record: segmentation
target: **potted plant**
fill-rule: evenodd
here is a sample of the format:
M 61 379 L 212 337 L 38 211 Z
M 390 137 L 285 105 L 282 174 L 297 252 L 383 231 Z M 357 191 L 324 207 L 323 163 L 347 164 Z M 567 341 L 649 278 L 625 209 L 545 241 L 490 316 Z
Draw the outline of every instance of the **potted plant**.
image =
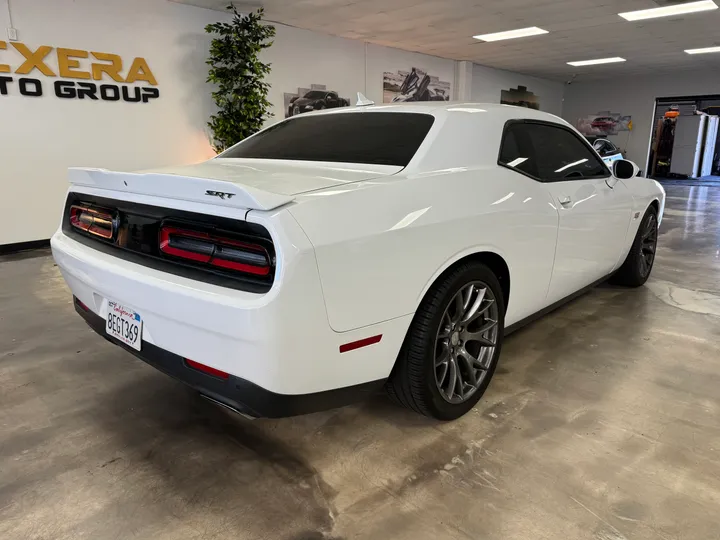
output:
M 263 23 L 262 18 L 265 11 L 261 8 L 252 13 L 240 14 L 232 4 L 227 9 L 233 12 L 233 21 L 208 24 L 204 30 L 214 36 L 210 48 L 210 56 L 206 63 L 210 66 L 207 81 L 216 85 L 216 90 L 211 93 L 218 110 L 210 119 L 208 125 L 212 134 L 212 145 L 216 151 L 220 152 L 260 130 L 267 119 L 273 115 L 270 111 L 271 104 L 267 99 L 269 85 L 264 79 L 270 71 L 270 64 L 261 62 L 260 55 L 261 51 L 271 46 L 275 31 L 275 27 Z

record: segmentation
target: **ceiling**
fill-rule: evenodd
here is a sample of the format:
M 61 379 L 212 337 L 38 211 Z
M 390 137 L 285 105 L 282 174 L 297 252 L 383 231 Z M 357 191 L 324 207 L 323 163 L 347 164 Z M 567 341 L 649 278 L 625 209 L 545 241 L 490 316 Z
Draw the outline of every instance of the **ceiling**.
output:
M 616 13 L 651 8 L 683 1 L 652 0 L 251 0 L 235 4 L 242 10 L 264 6 L 267 20 L 320 32 L 457 60 L 468 60 L 484 65 L 562 81 L 570 80 L 575 74 L 577 81 L 611 78 L 623 75 L 642 75 L 650 73 L 675 74 L 686 70 L 720 69 L 720 54 L 686 55 L 684 49 L 720 45 L 720 10 L 668 18 L 633 22 L 624 21 Z M 473 40 L 473 35 L 523 28 L 536 25 L 550 32 L 546 35 L 489 43 Z M 579 68 L 570 66 L 565 62 L 621 55 L 628 62 Z M 229 0 L 170 0 L 223 11 Z

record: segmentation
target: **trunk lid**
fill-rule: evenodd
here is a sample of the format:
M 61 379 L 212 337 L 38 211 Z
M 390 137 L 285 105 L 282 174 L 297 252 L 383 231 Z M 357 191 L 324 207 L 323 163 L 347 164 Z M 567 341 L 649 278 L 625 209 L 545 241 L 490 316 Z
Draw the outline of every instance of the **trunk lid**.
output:
M 70 184 L 176 199 L 207 203 L 237 208 L 270 210 L 291 202 L 299 194 L 395 174 L 403 168 L 395 166 L 252 159 L 216 158 L 199 164 L 155 169 L 132 173 L 109 171 L 104 169 L 78 168 L 69 169 Z

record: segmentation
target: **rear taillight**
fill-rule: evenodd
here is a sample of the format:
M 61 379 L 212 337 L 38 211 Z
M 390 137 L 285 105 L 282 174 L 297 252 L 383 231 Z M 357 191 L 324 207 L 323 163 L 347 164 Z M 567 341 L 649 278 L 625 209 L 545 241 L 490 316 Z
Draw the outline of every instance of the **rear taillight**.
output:
M 113 214 L 108 210 L 77 205 L 70 206 L 70 224 L 75 228 L 96 236 L 107 239 L 112 239 L 114 231 L 113 220 Z
M 271 259 L 267 249 L 258 244 L 238 240 L 218 234 L 213 234 L 169 226 L 163 226 L 160 231 L 160 251 L 169 256 L 227 270 L 251 274 L 259 276 L 267 276 L 271 270 Z

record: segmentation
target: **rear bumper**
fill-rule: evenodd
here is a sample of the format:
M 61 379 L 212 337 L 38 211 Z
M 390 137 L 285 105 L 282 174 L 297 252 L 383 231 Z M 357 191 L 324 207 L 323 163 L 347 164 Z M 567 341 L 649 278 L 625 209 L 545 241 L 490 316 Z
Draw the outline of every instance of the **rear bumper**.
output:
M 271 232 L 279 253 L 276 280 L 270 291 L 260 294 L 226 288 L 149 268 L 85 245 L 58 231 L 51 240 L 54 258 L 73 295 L 89 308 L 90 313 L 104 322 L 110 301 L 115 301 L 134 310 L 143 317 L 143 351 L 162 351 L 170 366 L 153 358 L 143 359 L 214 398 L 224 397 L 223 403 L 239 410 L 244 406 L 247 414 L 276 416 L 303 412 L 352 401 L 353 388 L 387 379 L 405 335 L 410 317 L 395 319 L 341 333 L 334 332 L 329 326 L 314 253 L 307 238 L 289 214 L 279 213 L 272 222 L 264 223 Z M 214 388 L 212 379 L 206 387 L 179 375 L 187 371 L 183 357 L 232 375 L 237 383 Z M 343 345 L 380 334 L 382 341 L 346 353 L 341 351 Z M 293 396 L 317 404 L 297 406 L 283 404 Z M 188 375 L 207 382 L 207 376 L 193 372 Z M 267 405 L 269 401 L 279 403 L 277 412 Z M 351 395 L 339 397 L 328 392 Z M 244 397 L 264 393 L 264 397 Z
M 185 362 L 184 358 L 144 341 L 140 352 L 107 335 L 105 320 L 98 315 L 82 308 L 74 297 L 74 304 L 77 312 L 95 332 L 112 343 L 119 346 L 155 368 L 198 391 L 202 395 L 234 411 L 253 418 L 263 417 L 274 418 L 293 416 L 335 408 L 366 399 L 378 391 L 384 384 L 384 379 L 369 382 L 353 386 L 321 392 L 294 395 L 280 394 L 270 391 L 242 378 L 230 374 L 226 380 L 206 374 L 188 366 Z

